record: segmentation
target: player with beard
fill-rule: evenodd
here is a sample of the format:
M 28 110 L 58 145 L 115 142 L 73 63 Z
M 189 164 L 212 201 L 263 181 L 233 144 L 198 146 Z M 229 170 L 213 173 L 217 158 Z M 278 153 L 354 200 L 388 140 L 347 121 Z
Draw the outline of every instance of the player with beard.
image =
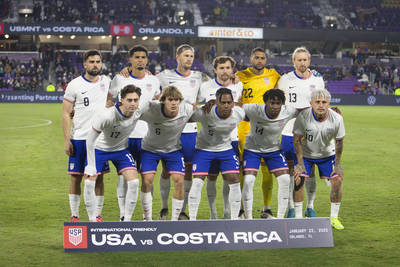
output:
M 65 152 L 69 157 L 68 172 L 71 176 L 70 181 L 69 194 L 69 198 L 71 213 L 71 222 L 79 222 L 79 210 L 81 190 L 81 183 L 84 172 L 86 157 L 86 139 L 90 129 L 90 123 L 93 115 L 105 108 L 107 100 L 110 83 L 110 79 L 104 75 L 100 75 L 102 64 L 102 58 L 100 52 L 96 50 L 89 50 L 84 55 L 84 60 L 83 65 L 86 73 L 74 79 L 68 84 L 64 95 L 62 107 L 62 128 L 64 136 L 64 148 Z M 96 192 L 97 221 L 103 221 L 101 216 L 104 200 L 104 189 L 103 176 L 101 173 L 96 181 L 95 193 Z M 71 114 L 74 114 L 73 119 L 72 128 L 71 125 Z
M 317 71 L 309 69 L 311 59 L 311 55 L 305 47 L 297 47 L 292 54 L 292 62 L 295 70 L 283 75 L 280 79 L 277 87 L 285 92 L 287 106 L 291 106 L 299 109 L 309 107 L 311 99 L 311 93 L 317 89 L 325 89 L 323 77 Z M 295 215 L 295 207 L 301 205 L 302 203 L 294 203 L 293 198 L 293 189 L 294 185 L 293 172 L 293 167 L 297 162 L 293 145 L 293 136 L 292 132 L 295 119 L 293 119 L 287 123 L 282 133 L 281 145 L 284 156 L 287 160 L 291 177 L 291 190 L 287 217 L 291 218 L 295 217 L 300 218 L 302 217 L 302 207 L 297 208 L 300 213 Z M 305 184 L 307 195 L 307 208 L 305 212 L 305 217 L 316 217 L 316 214 L 314 210 L 314 201 L 316 193 L 316 188 L 315 171 L 314 167 L 309 178 L 305 180 Z
M 199 97 L 198 96 L 200 102 L 204 101 L 215 100 L 216 98 L 216 92 L 221 88 L 227 88 L 231 90 L 234 102 L 240 102 L 241 100 L 243 86 L 241 82 L 235 83 L 231 80 L 234 67 L 235 67 L 236 63 L 234 59 L 228 56 L 220 56 L 215 58 L 213 62 L 215 78 L 202 83 L 200 90 Z M 207 184 L 207 195 L 210 208 L 210 219 L 217 219 L 216 200 L 216 181 L 219 171 L 219 165 L 215 160 L 211 165 L 208 175 Z M 224 202 L 224 208 L 223 219 L 231 219 L 230 210 L 231 210 L 229 200 L 229 184 L 226 179 L 223 179 L 223 190 L 222 190 Z M 231 144 L 237 156 L 239 157 L 238 138 L 237 127 L 231 134 Z
M 160 94 L 160 84 L 157 78 L 146 71 L 146 67 L 148 62 L 148 51 L 144 46 L 136 45 L 129 50 L 129 61 L 131 65 L 127 70 L 129 72 L 127 77 L 117 74 L 111 82 L 110 93 L 115 97 L 117 97 L 121 89 L 128 85 L 134 85 L 140 88 L 142 94 L 140 98 L 140 104 L 146 103 L 155 98 Z M 141 145 L 142 139 L 146 136 L 148 129 L 147 123 L 141 120 L 139 120 L 129 138 L 129 145 L 128 149 L 134 158 L 137 166 L 140 167 L 140 161 Z M 125 199 L 127 188 L 127 184 L 122 174 L 120 175 L 118 180 L 117 189 L 118 202 L 120 209 L 120 220 L 124 221 Z
M 280 76 L 275 70 L 266 68 L 267 57 L 265 52 L 262 48 L 258 47 L 252 50 L 250 58 L 251 67 L 236 73 L 243 85 L 243 89 L 242 98 L 243 104 L 263 104 L 263 96 L 266 91 L 275 88 Z M 267 218 L 272 216 L 270 205 L 272 196 L 273 178 L 265 164 L 261 164 L 261 170 L 263 175 L 262 186 L 264 206 L 261 212 L 261 218 Z M 238 129 L 239 143 L 239 150 L 241 154 L 241 161 L 242 159 L 246 137 L 250 131 L 250 122 L 242 121 L 239 125 Z M 241 181 L 243 181 L 243 176 L 241 176 Z M 240 213 L 244 213 L 242 209 Z

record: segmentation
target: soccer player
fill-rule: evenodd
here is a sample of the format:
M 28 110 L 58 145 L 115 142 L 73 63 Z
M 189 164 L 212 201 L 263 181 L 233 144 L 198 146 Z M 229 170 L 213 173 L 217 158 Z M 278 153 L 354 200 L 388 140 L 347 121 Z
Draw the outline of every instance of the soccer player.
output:
M 148 123 L 148 133 L 142 142 L 141 167 L 142 182 L 141 191 L 141 201 L 145 220 L 152 220 L 152 196 L 151 191 L 154 177 L 159 160 L 163 160 L 174 182 L 174 192 L 172 200 L 172 211 L 171 220 L 177 220 L 181 212 L 184 200 L 184 176 L 185 172 L 184 157 L 181 148 L 180 136 L 187 122 L 193 113 L 194 107 L 192 103 L 186 102 L 178 89 L 174 86 L 168 86 L 163 89 L 159 102 L 151 102 L 149 107 L 140 118 Z
M 311 55 L 305 47 L 297 47 L 292 54 L 292 62 L 295 70 L 283 75 L 280 79 L 277 87 L 285 92 L 286 100 L 286 105 L 295 107 L 296 108 L 305 108 L 310 106 L 311 94 L 315 89 L 324 89 L 325 87 L 323 77 L 317 71 L 309 69 L 311 59 Z M 294 164 L 297 164 L 293 144 L 293 136 L 292 132 L 294 121 L 296 119 L 291 119 L 285 127 L 282 133 L 281 144 L 284 156 L 287 160 L 291 177 L 291 190 L 289 204 L 289 209 L 287 215 L 288 218 L 294 218 L 293 186 L 294 182 L 293 177 L 293 172 Z M 316 214 L 314 210 L 314 202 L 316 191 L 315 171 L 313 169 L 312 173 L 305 183 L 307 195 L 307 208 L 305 212 L 305 217 L 316 217 Z
M 275 88 L 280 76 L 274 69 L 265 69 L 267 60 L 266 54 L 262 48 L 258 47 L 252 50 L 250 58 L 251 67 L 248 68 L 242 71 L 237 72 L 237 75 L 243 84 L 243 89 L 242 98 L 243 104 L 248 104 L 252 103 L 257 104 L 263 104 L 263 96 L 265 92 L 273 88 Z M 273 180 L 272 175 L 268 172 L 268 168 L 262 163 L 261 169 L 263 176 L 262 185 L 264 206 L 261 213 L 261 218 L 267 218 L 272 216 L 270 206 L 272 195 Z M 242 160 L 245 141 L 245 139 L 250 130 L 250 123 L 245 121 L 244 121 L 239 124 L 238 130 L 239 142 L 239 150 L 241 154 L 241 158 Z
M 128 149 L 128 138 L 135 126 L 141 114 L 142 110 L 138 109 L 141 92 L 140 88 L 133 85 L 127 85 L 120 91 L 120 101 L 112 108 L 107 109 L 100 113 L 93 119 L 92 126 L 87 138 L 87 158 L 88 163 L 85 169 L 85 189 L 84 193 L 85 203 L 90 222 L 95 221 L 95 191 L 94 193 L 95 182 L 98 175 L 109 170 L 108 161 L 111 160 L 116 168 L 118 173 L 122 175 L 127 182 L 127 191 L 125 201 L 124 221 L 130 221 L 137 202 L 139 181 L 134 159 Z
M 284 126 L 291 119 L 297 116 L 297 110 L 290 106 L 282 106 L 285 102 L 285 96 L 283 91 L 279 89 L 272 89 L 263 94 L 264 105 L 252 104 L 247 104 L 243 106 L 246 114 L 246 120 L 250 121 L 251 128 L 250 133 L 246 138 L 243 157 L 244 181 L 242 197 L 245 217 L 247 219 L 252 219 L 253 193 L 253 188 L 261 160 L 263 158 L 270 172 L 274 174 L 278 182 L 278 203 L 277 218 L 283 218 L 288 204 L 290 179 L 287 162 L 280 149 L 279 143 L 279 139 Z
M 217 90 L 221 88 L 226 88 L 230 89 L 234 102 L 240 102 L 241 100 L 243 86 L 241 82 L 233 83 L 231 79 L 234 66 L 235 68 L 236 63 L 234 59 L 228 56 L 219 56 L 214 59 L 213 64 L 216 77 L 205 82 L 201 85 L 198 99 L 201 103 L 204 99 L 207 103 L 210 100 L 215 100 Z M 216 180 L 220 170 L 216 160 L 211 165 L 208 175 L 207 186 L 207 195 L 210 208 L 210 219 L 217 219 L 216 200 Z M 230 211 L 231 210 L 229 202 L 229 183 L 224 178 L 223 183 L 223 189 L 224 209 L 223 218 L 227 219 L 231 218 Z M 231 133 L 231 144 L 237 156 L 239 157 L 237 128 Z
M 182 44 L 176 50 L 177 69 L 163 70 L 158 76 L 162 88 L 172 85 L 179 89 L 182 94 L 185 101 L 195 104 L 196 102 L 202 79 L 202 75 L 201 72 L 191 70 L 194 59 L 194 48 L 186 44 Z M 185 200 L 183 205 L 182 212 L 179 217 L 180 220 L 187 220 L 189 219 L 185 212 L 187 202 L 187 198 L 192 182 L 192 161 L 195 149 L 195 145 L 197 132 L 197 124 L 195 123 L 187 123 L 182 133 L 181 137 L 182 151 L 183 151 L 186 170 L 184 183 L 185 191 Z M 160 185 L 160 191 L 162 203 L 162 209 L 160 212 L 160 219 L 166 220 L 168 215 L 168 201 L 170 189 L 170 181 L 168 173 L 165 170 L 165 166 L 159 181 Z
M 111 82 L 110 91 L 113 97 L 117 97 L 121 89 L 130 84 L 134 85 L 141 89 L 140 104 L 146 103 L 155 98 L 160 94 L 160 84 L 157 78 L 146 71 L 146 66 L 148 62 L 148 51 L 144 46 L 136 45 L 129 50 L 129 61 L 131 65 L 128 69 L 128 77 L 117 74 Z M 148 128 L 146 122 L 139 120 L 129 138 L 129 146 L 128 148 L 135 160 L 136 166 L 140 167 L 140 155 L 142 138 L 146 136 Z M 118 202 L 120 210 L 120 220 L 124 221 L 125 202 L 125 198 L 127 187 L 126 181 L 122 175 L 120 175 L 118 180 L 117 189 Z
M 299 180 L 301 175 L 310 176 L 313 165 L 318 167 L 321 178 L 329 179 L 331 186 L 331 192 L 330 196 L 331 204 L 331 224 L 334 228 L 340 230 L 345 228 L 339 220 L 338 217 L 342 195 L 342 190 L 343 172 L 341 164 L 341 159 L 343 148 L 343 141 L 345 134 L 345 130 L 342 116 L 338 113 L 329 108 L 331 96 L 327 89 L 313 91 L 311 95 L 311 107 L 301 112 L 296 119 L 293 129 L 293 141 L 298 163 L 295 167 L 295 180 Z M 302 213 L 302 202 L 304 197 L 303 186 L 294 195 L 296 217 L 301 217 Z M 335 139 L 335 144 L 331 143 Z
M 81 190 L 81 183 L 84 172 L 86 157 L 86 138 L 91 126 L 90 122 L 95 113 L 106 107 L 106 105 L 110 83 L 110 79 L 104 75 L 100 75 L 102 67 L 102 58 L 100 52 L 96 50 L 89 50 L 84 55 L 84 60 L 83 65 L 86 73 L 74 79 L 68 84 L 64 95 L 62 107 L 62 128 L 64 136 L 64 148 L 65 152 L 69 157 L 68 172 L 71 176 L 69 191 L 69 198 L 71 213 L 71 222 L 79 222 L 79 210 Z M 99 175 L 96 184 L 97 220 L 102 222 L 101 212 L 104 201 L 104 191 L 103 176 Z M 71 125 L 71 114 L 74 113 L 72 126 Z
M 234 107 L 234 103 L 232 91 L 226 88 L 221 88 L 216 91 L 216 103 L 211 109 L 209 113 L 202 110 L 197 110 L 193 115 L 191 120 L 201 122 L 202 128 L 197 137 L 196 144 L 196 150 L 193 163 L 193 183 L 189 195 L 189 212 L 190 220 L 196 220 L 197 213 L 201 198 L 201 192 L 205 178 L 208 174 L 211 163 L 217 161 L 223 177 L 229 184 L 229 198 L 231 219 L 238 219 L 240 207 L 241 197 L 239 174 L 239 160 L 231 144 L 231 134 L 236 129 L 238 124 L 244 119 L 245 115 L 243 109 L 239 107 Z

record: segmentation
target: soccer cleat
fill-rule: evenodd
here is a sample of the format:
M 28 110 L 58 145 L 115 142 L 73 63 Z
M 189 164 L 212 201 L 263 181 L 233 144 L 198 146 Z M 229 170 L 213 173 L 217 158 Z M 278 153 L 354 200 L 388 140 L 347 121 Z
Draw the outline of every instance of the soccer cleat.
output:
M 75 223 L 75 222 L 79 222 L 79 218 L 76 216 L 71 216 L 70 221 L 70 222 Z
M 178 218 L 178 220 L 189 220 L 189 219 L 188 215 L 184 212 L 181 212 Z
M 226 213 L 224 212 L 222 219 L 231 219 L 231 217 L 230 213 Z
M 331 226 L 336 229 L 339 230 L 343 230 L 344 228 L 344 227 L 340 221 L 339 221 L 338 217 L 334 218 L 331 218 Z
M 123 222 L 124 220 L 124 216 L 120 217 L 120 222 Z
M 101 215 L 100 215 L 96 217 L 96 222 L 104 222 L 104 220 Z
M 168 218 L 168 210 L 167 208 L 163 208 L 160 212 L 159 218 L 157 219 L 162 220 L 167 220 Z
M 289 208 L 287 214 L 286 213 L 286 218 L 295 218 L 295 212 L 294 208 Z
M 314 209 L 311 208 L 307 208 L 305 212 L 305 217 L 310 217 L 308 218 L 316 217 L 316 213 Z
M 260 216 L 263 220 L 264 219 L 274 218 L 272 214 L 272 211 L 269 209 L 264 210 L 264 208 L 261 212 Z
M 244 214 L 245 213 L 243 209 L 240 209 L 238 216 L 239 219 L 245 219 Z

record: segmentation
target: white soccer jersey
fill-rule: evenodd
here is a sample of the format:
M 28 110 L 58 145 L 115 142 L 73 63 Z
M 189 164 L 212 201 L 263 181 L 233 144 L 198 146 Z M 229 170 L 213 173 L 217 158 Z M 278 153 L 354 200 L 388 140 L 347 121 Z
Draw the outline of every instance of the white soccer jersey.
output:
M 156 96 L 160 93 L 160 83 L 157 77 L 153 75 L 146 74 L 143 78 L 139 78 L 134 76 L 130 73 L 130 77 L 126 78 L 118 74 L 111 80 L 110 93 L 114 96 L 112 97 L 117 97 L 123 88 L 128 85 L 135 85 L 141 89 L 140 103 L 146 103 L 152 100 Z M 129 137 L 132 138 L 144 138 L 148 130 L 147 123 L 139 119 L 135 128 Z
M 283 129 L 287 122 L 291 119 L 297 116 L 298 112 L 294 107 L 288 106 L 283 105 L 280 113 L 277 118 L 273 119 L 269 118 L 266 113 L 266 105 L 250 104 L 245 104 L 244 107 L 245 112 L 250 121 L 250 132 L 246 139 L 245 145 L 245 149 L 255 152 L 260 153 L 268 153 L 280 150 L 280 136 Z
M 231 115 L 225 119 L 220 118 L 217 112 L 217 106 L 214 105 L 211 110 L 210 113 L 206 113 L 201 110 L 197 110 L 192 116 L 192 120 L 200 122 L 202 124 L 202 128 L 197 136 L 196 143 L 196 148 L 208 151 L 217 152 L 225 151 L 231 149 L 232 149 L 231 140 L 231 134 L 240 122 L 244 119 L 245 115 L 244 110 L 239 107 L 233 107 Z
M 167 70 L 169 69 L 163 71 L 159 74 L 157 76 L 160 82 L 162 88 L 171 85 L 177 87 L 182 94 L 185 100 L 190 103 L 196 103 L 202 79 L 201 72 L 195 71 L 191 71 L 190 75 L 184 76 L 175 70 Z M 182 133 L 190 133 L 197 132 L 197 123 L 187 123 Z
M 153 100 L 145 111 L 144 109 L 141 119 L 147 122 L 149 129 L 146 136 L 142 139 L 142 149 L 153 152 L 162 153 L 169 153 L 181 149 L 180 138 L 182 132 L 187 122 L 193 114 L 193 105 L 186 102 L 185 101 L 180 104 L 178 114 L 172 118 L 166 117 L 162 109 L 162 103 Z
M 118 151 L 128 148 L 128 138 L 132 131 L 135 127 L 142 112 L 142 109 L 146 109 L 146 107 L 138 108 L 132 116 L 128 118 L 124 116 L 118 107 L 114 105 L 114 107 L 107 109 L 102 113 L 94 118 L 92 123 L 92 127 L 96 132 L 101 133 L 96 142 L 95 148 L 100 150 L 107 151 Z
M 317 72 L 316 70 L 311 71 L 311 76 L 305 79 L 296 75 L 295 71 L 293 71 L 283 75 L 278 82 L 278 88 L 285 92 L 286 101 L 285 105 L 292 106 L 298 109 L 306 108 L 310 106 L 311 97 L 311 93 L 315 90 L 320 89 L 324 89 L 325 87 L 324 81 L 322 75 Z M 292 132 L 294 123 L 294 120 L 289 121 L 284 129 L 282 134 L 288 136 L 292 136 Z
M 215 78 L 201 84 L 200 90 L 198 98 L 200 102 L 204 101 L 215 100 L 216 98 L 216 91 L 219 89 L 224 87 L 230 89 L 232 92 L 234 102 L 238 102 L 238 101 L 242 94 L 243 86 L 241 82 L 240 82 L 236 84 L 230 83 L 229 85 L 225 86 L 217 82 L 216 78 Z M 237 126 L 231 134 L 231 141 L 238 141 L 238 131 Z
M 63 99 L 74 104 L 74 115 L 70 135 L 71 139 L 78 140 L 85 140 L 88 133 L 91 128 L 91 120 L 93 115 L 99 111 L 105 109 L 108 94 L 110 85 L 110 79 L 104 75 L 99 76 L 98 81 L 92 82 L 86 79 L 81 75 L 68 83 Z
M 318 159 L 329 157 L 335 154 L 335 145 L 332 140 L 338 140 L 344 138 L 345 134 L 344 122 L 342 116 L 331 109 L 328 110 L 327 117 L 322 121 L 318 121 L 315 117 L 312 108 L 309 108 L 299 113 L 294 125 L 293 133 L 299 135 L 304 136 L 304 141 L 302 142 L 303 156 L 307 158 Z

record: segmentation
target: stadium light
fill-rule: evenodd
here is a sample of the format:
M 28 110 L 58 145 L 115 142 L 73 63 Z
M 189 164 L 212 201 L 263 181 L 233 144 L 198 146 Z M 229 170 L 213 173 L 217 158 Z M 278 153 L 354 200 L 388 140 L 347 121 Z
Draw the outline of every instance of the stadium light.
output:
M 70 39 L 75 39 L 76 36 L 75 35 L 71 35 Z
M 178 23 L 181 25 L 187 24 L 186 23 L 186 21 L 183 20 Z
M 112 35 L 107 36 L 110 38 L 112 38 Z
M 149 38 L 147 36 L 143 36 L 142 39 L 143 40 L 147 40 Z
M 120 36 L 117 36 L 116 39 L 120 39 Z
M 93 37 L 89 35 L 88 38 L 89 39 L 91 39 Z
M 160 38 L 160 36 L 156 36 L 152 39 L 157 40 L 161 39 Z
M 132 37 L 132 39 L 136 39 L 137 38 L 134 34 Z
M 103 35 L 101 38 L 101 39 L 105 39 L 107 37 Z
M 4 37 L 7 39 L 10 37 L 9 34 L 5 34 Z
M 47 35 L 46 38 L 49 39 L 51 38 L 51 35 Z
M 59 38 L 62 39 L 63 37 L 63 35 L 59 35 Z

